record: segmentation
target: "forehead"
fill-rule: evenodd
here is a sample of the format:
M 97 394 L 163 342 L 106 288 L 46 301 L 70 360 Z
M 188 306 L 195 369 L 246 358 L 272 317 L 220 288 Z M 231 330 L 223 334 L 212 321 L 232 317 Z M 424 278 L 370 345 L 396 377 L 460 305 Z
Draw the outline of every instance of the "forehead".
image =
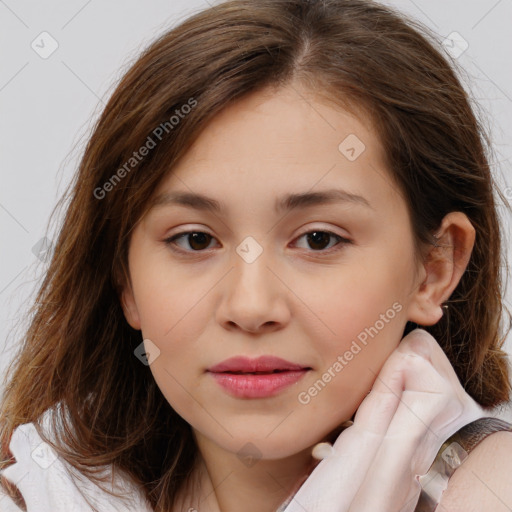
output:
M 337 158 L 340 153 L 339 144 L 349 136 L 363 144 L 376 156 L 382 149 L 378 135 L 374 132 L 373 125 L 362 109 L 355 115 L 327 100 L 325 94 L 321 96 L 293 86 L 276 89 L 267 88 L 250 94 L 222 110 L 207 125 L 187 154 L 186 159 L 202 160 L 213 154 L 228 160 L 238 160 L 242 158 L 256 158 L 260 160 L 271 160 L 277 157 L 281 160 L 298 163 L 318 159 L 319 150 Z
M 171 191 L 194 193 L 223 198 L 227 201 L 238 200 L 246 201 L 247 206 L 255 199 L 329 188 L 344 189 L 348 194 L 363 196 L 371 203 L 369 196 L 389 196 L 396 193 L 396 187 L 385 167 L 385 160 L 382 145 L 368 118 L 363 115 L 359 117 L 314 94 L 292 86 L 279 89 L 265 89 L 251 94 L 224 109 L 206 126 L 189 150 L 173 168 L 158 189 L 155 198 L 159 198 Z

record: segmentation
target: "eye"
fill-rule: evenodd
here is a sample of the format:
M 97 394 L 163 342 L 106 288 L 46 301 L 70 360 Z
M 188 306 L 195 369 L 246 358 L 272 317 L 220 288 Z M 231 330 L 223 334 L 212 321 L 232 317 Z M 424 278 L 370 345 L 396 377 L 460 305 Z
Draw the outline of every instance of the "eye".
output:
M 333 250 L 340 250 L 344 245 L 352 243 L 352 241 L 348 239 L 329 231 L 321 230 L 318 229 L 307 232 L 301 235 L 297 240 L 300 240 L 301 238 L 306 237 L 306 240 L 310 247 L 314 249 L 314 252 L 331 252 L 332 247 L 336 245 L 342 246 L 337 248 Z M 327 250 L 324 248 L 329 245 L 329 240 L 333 237 L 339 241 Z
M 204 252 L 215 238 L 211 235 L 205 232 L 195 231 L 188 231 L 176 234 L 164 240 L 164 243 L 170 247 L 174 251 L 183 253 L 198 252 Z M 329 231 L 321 230 L 311 230 L 298 237 L 297 240 L 306 237 L 307 242 L 314 252 L 331 252 L 332 247 L 338 245 L 342 246 L 335 250 L 339 250 L 344 246 L 353 242 L 348 239 Z M 329 239 L 333 238 L 337 239 L 337 243 L 325 250 L 326 246 L 329 246 Z M 189 247 L 182 247 L 176 242 L 185 240 Z
M 179 233 L 163 241 L 173 250 L 180 252 L 200 252 L 205 249 L 214 237 L 205 232 L 193 231 L 189 231 L 185 232 Z M 181 247 L 175 242 L 178 240 L 182 240 L 183 239 L 188 241 L 189 245 L 192 249 L 192 251 L 187 248 L 176 248 L 176 246 Z

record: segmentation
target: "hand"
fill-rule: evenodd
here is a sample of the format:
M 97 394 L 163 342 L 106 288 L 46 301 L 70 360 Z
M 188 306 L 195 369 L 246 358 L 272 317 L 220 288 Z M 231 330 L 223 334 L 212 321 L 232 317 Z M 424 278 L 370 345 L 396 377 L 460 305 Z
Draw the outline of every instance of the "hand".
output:
M 414 512 L 421 490 L 417 477 L 427 472 L 444 441 L 463 426 L 486 415 L 482 407 L 465 392 L 444 352 L 432 336 L 422 329 L 416 329 L 405 337 L 386 361 L 376 379 L 371 391 L 358 408 L 353 424 L 339 435 L 332 448 L 331 453 L 318 464 L 283 512 Z

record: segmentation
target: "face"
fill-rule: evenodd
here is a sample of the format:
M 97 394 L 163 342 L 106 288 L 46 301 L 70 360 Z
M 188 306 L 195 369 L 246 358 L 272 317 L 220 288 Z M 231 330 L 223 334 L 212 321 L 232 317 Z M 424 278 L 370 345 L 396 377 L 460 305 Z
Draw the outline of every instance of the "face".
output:
M 129 323 L 141 332 L 151 356 L 150 370 L 166 399 L 199 435 L 234 454 L 250 440 L 266 458 L 286 457 L 312 446 L 353 415 L 369 390 L 385 360 L 400 342 L 417 284 L 412 232 L 406 205 L 384 165 L 384 155 L 378 137 L 364 117 L 355 117 L 293 86 L 274 91 L 266 90 L 251 94 L 216 116 L 156 191 L 155 204 L 134 228 L 129 249 L 130 286 L 123 291 L 123 306 Z M 208 368 L 234 356 L 256 357 L 274 355 L 306 369 L 297 381 L 266 397 L 237 396 L 220 385 Z M 209 202 L 171 200 L 179 193 L 207 195 L 220 209 L 208 209 Z M 285 201 L 291 195 L 332 192 L 329 200 L 319 195 Z

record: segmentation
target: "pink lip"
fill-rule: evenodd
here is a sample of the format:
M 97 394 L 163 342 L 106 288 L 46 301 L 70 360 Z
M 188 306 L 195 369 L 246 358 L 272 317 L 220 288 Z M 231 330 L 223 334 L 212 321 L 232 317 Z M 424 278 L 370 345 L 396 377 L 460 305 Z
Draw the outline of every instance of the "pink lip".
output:
M 283 389 L 295 383 L 305 375 L 310 370 L 306 369 L 300 370 L 286 370 L 279 373 L 255 374 L 210 373 L 216 382 L 232 395 L 239 398 L 263 398 L 273 396 Z
M 290 362 L 274 356 L 261 356 L 255 359 L 251 359 L 243 356 L 236 356 L 228 359 L 220 363 L 209 368 L 207 371 L 216 373 L 225 372 L 271 372 L 274 370 L 302 370 L 308 368 L 302 365 Z
M 238 356 L 226 360 L 219 364 L 213 366 L 207 370 L 221 387 L 232 395 L 239 398 L 261 398 L 273 396 L 283 389 L 295 383 L 305 375 L 311 368 L 287 361 L 274 356 L 264 356 L 254 359 Z M 250 372 L 266 372 L 257 374 Z

